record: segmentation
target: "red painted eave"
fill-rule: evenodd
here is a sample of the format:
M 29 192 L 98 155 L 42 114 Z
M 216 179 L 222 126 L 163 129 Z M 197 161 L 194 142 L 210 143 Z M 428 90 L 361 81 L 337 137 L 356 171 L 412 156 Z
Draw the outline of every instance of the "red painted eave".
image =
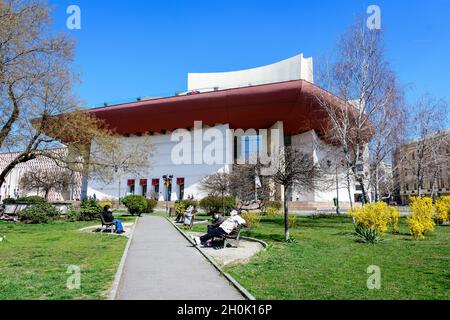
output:
M 106 121 L 107 124 L 119 134 L 143 134 L 151 132 L 163 132 L 181 128 L 192 128 L 195 121 L 203 121 L 204 125 L 213 126 L 217 124 L 229 124 L 231 129 L 264 129 L 268 128 L 278 121 L 283 121 L 285 134 L 289 135 L 301 133 L 314 129 L 321 135 L 325 127 L 326 114 L 320 107 L 314 96 L 319 93 L 329 95 L 331 99 L 338 99 L 311 83 L 301 80 L 292 81 L 240 88 L 217 91 L 192 95 L 180 96 L 143 101 L 88 110 L 89 112 Z

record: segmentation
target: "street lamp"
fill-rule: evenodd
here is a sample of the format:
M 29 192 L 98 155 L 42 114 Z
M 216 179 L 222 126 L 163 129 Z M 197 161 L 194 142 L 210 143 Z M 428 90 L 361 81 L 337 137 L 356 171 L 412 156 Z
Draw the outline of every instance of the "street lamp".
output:
M 161 178 L 163 178 L 164 184 L 166 187 L 167 192 L 166 203 L 166 212 L 170 211 L 169 210 L 169 205 L 171 189 L 173 177 L 173 175 L 165 175 Z

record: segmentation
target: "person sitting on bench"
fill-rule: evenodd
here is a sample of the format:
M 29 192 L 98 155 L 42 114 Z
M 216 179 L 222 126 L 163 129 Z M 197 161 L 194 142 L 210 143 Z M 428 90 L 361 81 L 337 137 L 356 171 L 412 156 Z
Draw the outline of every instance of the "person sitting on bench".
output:
M 217 212 L 214 212 L 213 217 L 212 223 L 209 225 L 208 226 L 208 233 L 213 230 L 220 227 L 221 224 L 225 221 L 224 217 Z
M 241 217 L 239 216 L 238 211 L 235 209 L 230 212 L 231 217 L 227 219 L 217 228 L 213 229 L 203 236 L 201 237 L 194 237 L 194 240 L 197 246 L 198 245 L 206 243 L 209 240 L 218 237 L 231 234 L 236 227 L 240 225 L 246 225 L 246 221 Z
M 103 210 L 103 211 L 102 215 L 104 220 L 108 223 L 113 221 L 116 227 L 116 231 L 114 231 L 118 234 L 121 234 L 125 232 L 121 221 L 117 219 L 115 219 L 112 213 L 112 208 L 111 210 L 110 206 L 106 205 Z
M 184 225 L 188 226 L 191 225 L 192 220 L 197 212 L 195 206 L 190 205 L 186 210 L 185 214 L 184 215 Z

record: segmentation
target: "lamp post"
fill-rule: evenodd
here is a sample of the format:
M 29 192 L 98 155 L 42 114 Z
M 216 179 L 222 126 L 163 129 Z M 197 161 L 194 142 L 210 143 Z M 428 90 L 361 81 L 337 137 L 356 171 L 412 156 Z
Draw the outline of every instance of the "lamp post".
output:
M 166 187 L 167 192 L 166 203 L 166 212 L 169 212 L 169 205 L 171 188 L 170 188 L 172 184 L 173 175 L 165 175 L 161 178 L 163 178 L 164 184 Z

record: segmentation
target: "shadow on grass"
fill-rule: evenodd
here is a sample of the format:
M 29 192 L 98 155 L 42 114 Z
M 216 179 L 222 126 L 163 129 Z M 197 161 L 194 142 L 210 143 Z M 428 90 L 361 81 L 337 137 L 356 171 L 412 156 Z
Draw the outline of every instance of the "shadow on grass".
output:
M 249 232 L 244 232 L 243 235 L 261 240 L 266 241 L 266 240 L 276 242 L 284 242 L 284 235 L 282 234 L 268 234 L 251 231 Z

